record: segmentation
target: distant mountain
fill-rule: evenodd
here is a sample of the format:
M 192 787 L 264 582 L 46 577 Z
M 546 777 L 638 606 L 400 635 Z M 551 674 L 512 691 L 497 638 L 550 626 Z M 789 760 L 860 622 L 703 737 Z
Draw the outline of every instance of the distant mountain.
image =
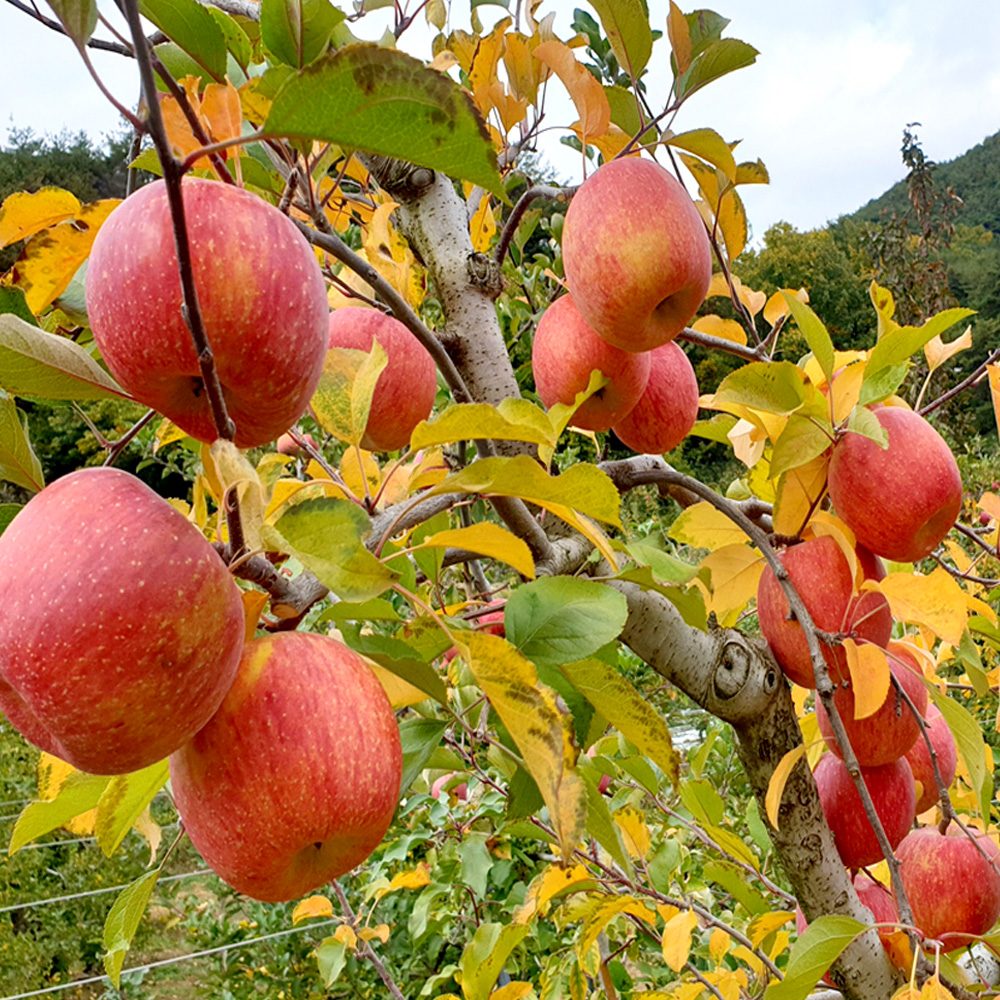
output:
M 933 174 L 935 186 L 941 192 L 952 186 L 964 204 L 954 221 L 971 226 L 982 226 L 991 231 L 1000 232 L 1000 131 L 951 161 L 937 164 Z M 901 214 L 909 207 L 905 180 L 901 180 L 879 197 L 869 202 L 847 218 L 859 221 L 877 221 L 884 210 Z

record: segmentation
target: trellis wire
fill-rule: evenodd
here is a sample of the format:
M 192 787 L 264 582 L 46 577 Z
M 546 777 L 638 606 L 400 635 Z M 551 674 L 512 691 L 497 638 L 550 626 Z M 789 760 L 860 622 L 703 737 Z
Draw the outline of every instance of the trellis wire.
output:
M 335 918 L 285 930 L 184 955 L 143 964 L 121 970 L 122 978 L 133 972 L 149 970 L 238 949 L 265 941 L 284 937 L 325 926 L 342 923 Z M 85 985 L 90 985 L 107 981 L 108 976 L 97 976 L 75 980 L 38 990 L 0 997 L 0 1000 L 27 1000 L 34 997 L 53 994 Z
M 17 910 L 53 905 L 57 903 L 101 895 L 125 889 L 130 883 L 118 885 L 55 897 L 50 897 L 13 904 L 0 907 L 0 914 Z M 204 868 L 193 871 L 161 877 L 157 881 L 157 885 L 200 875 L 214 875 L 210 868 Z
M 97 838 L 94 836 L 80 838 L 60 839 L 51 841 L 28 844 L 18 849 L 24 851 L 63 846 L 84 843 L 96 843 Z M 169 824 L 165 824 L 160 827 L 161 830 L 168 830 L 176 827 L 180 824 L 176 821 Z

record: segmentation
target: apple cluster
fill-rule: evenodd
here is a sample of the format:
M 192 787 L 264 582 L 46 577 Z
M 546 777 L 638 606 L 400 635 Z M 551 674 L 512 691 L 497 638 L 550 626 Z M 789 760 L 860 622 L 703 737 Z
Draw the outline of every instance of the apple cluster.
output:
M 854 685 L 842 644 L 821 642 L 821 649 L 835 687 L 833 700 L 886 837 L 900 859 L 902 876 L 917 926 L 927 938 L 943 939 L 948 951 L 989 930 L 1000 916 L 1000 870 L 991 864 L 1000 860 L 1000 850 L 988 836 L 975 834 L 975 842 L 956 827 L 942 835 L 936 826 L 913 829 L 914 819 L 938 803 L 938 788 L 929 747 L 933 750 L 944 786 L 954 781 L 957 765 L 957 744 L 939 710 L 929 702 L 918 655 L 910 644 L 891 639 L 892 619 L 886 599 L 876 591 L 858 589 L 846 555 L 833 536 L 821 535 L 783 549 L 778 556 L 818 629 L 884 648 L 889 664 L 891 681 L 885 701 L 875 712 L 856 719 Z M 878 863 L 883 853 L 846 764 L 824 704 L 817 699 L 817 723 L 828 749 L 815 766 L 814 776 L 822 806 L 843 864 L 854 870 Z M 803 629 L 789 614 L 789 605 L 773 571 L 765 569 L 758 588 L 758 612 L 761 630 L 786 676 L 801 686 L 815 688 L 816 681 Z M 860 580 L 879 580 L 886 575 L 881 560 L 859 543 L 855 550 Z M 879 921 L 897 921 L 883 915 Z
M 241 591 L 214 547 L 178 510 L 131 474 L 108 467 L 66 474 L 30 500 L 0 536 L 0 710 L 29 741 L 84 771 L 104 775 L 132 772 L 169 757 L 172 790 L 184 827 L 208 864 L 236 889 L 266 901 L 292 899 L 355 867 L 379 845 L 399 798 L 403 762 L 398 727 L 387 695 L 363 659 L 332 637 L 292 632 L 248 639 Z M 399 448 L 431 409 L 436 383 L 433 361 L 408 330 L 374 310 L 328 310 L 324 278 L 311 248 L 288 218 L 252 194 L 218 183 L 188 178 L 182 188 L 196 292 L 224 398 L 241 448 L 269 443 L 296 422 L 307 407 L 321 375 L 328 344 L 368 349 L 378 336 L 390 361 L 378 384 L 367 436 L 373 448 Z M 217 437 L 191 335 L 184 319 L 170 208 L 160 181 L 140 190 L 113 212 L 95 240 L 86 283 L 89 315 L 104 361 L 127 390 L 203 442 Z
M 613 430 L 621 441 L 636 452 L 658 454 L 674 449 L 689 433 L 697 418 L 699 392 L 693 366 L 675 340 L 703 302 L 711 279 L 711 249 L 703 220 L 681 184 L 652 160 L 629 157 L 607 163 L 586 180 L 571 201 L 563 232 L 563 260 L 569 294 L 557 299 L 540 318 L 531 351 L 536 390 L 546 408 L 558 403 L 572 405 L 577 394 L 587 389 L 592 371 L 599 370 L 607 381 L 576 410 L 569 423 L 594 432 Z

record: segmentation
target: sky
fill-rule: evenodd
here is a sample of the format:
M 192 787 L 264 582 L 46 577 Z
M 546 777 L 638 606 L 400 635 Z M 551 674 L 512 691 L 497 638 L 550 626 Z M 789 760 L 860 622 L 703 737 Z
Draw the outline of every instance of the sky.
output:
M 758 243 L 769 226 L 784 220 L 805 231 L 855 210 L 905 175 L 899 153 L 903 127 L 914 121 L 926 156 L 938 162 L 949 161 L 1000 129 L 1000 65 L 995 56 L 1000 35 L 1000 5 L 994 0 L 969 0 L 961 5 L 917 0 L 720 0 L 712 7 L 731 20 L 725 36 L 743 39 L 761 51 L 755 64 L 705 88 L 687 102 L 675 124 L 675 131 L 711 126 L 728 141 L 742 140 L 736 159 L 763 160 L 770 173 L 771 185 L 742 189 L 754 241 Z M 31 127 L 37 134 L 84 130 L 96 138 L 116 128 L 117 114 L 89 77 L 72 43 L 0 1 L 0 142 L 6 141 L 5 129 Z M 127 106 L 135 103 L 139 83 L 131 59 L 93 51 L 93 61 L 103 81 Z M 650 93 L 665 94 L 669 79 L 669 54 L 665 38 L 655 45 L 650 65 Z M 580 159 L 552 140 L 542 150 L 567 181 L 579 180 Z M 585 0 L 544 0 L 539 12 L 556 11 L 556 35 L 569 38 L 573 7 L 586 5 Z M 388 15 L 380 10 L 355 27 L 356 34 L 377 39 Z M 429 36 L 419 22 L 406 36 L 415 55 L 427 56 Z M 668 0 L 648 0 L 654 27 L 665 28 Z M 453 0 L 453 26 L 468 26 L 466 0 Z M 495 5 L 477 8 L 487 26 L 505 11 Z

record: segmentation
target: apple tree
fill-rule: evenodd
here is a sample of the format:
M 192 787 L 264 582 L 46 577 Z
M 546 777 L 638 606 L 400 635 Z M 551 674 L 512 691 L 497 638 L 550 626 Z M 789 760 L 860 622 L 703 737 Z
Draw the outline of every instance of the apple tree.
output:
M 863 349 L 841 350 L 809 302 L 809 283 L 768 296 L 738 277 L 749 226 L 739 189 L 768 181 L 765 165 L 689 114 L 688 98 L 757 56 L 718 13 L 630 0 L 594 0 L 569 23 L 539 0 L 509 4 L 489 31 L 458 2 L 330 4 L 329 0 L 122 0 L 120 14 L 91 0 L 52 0 L 50 14 L 14 4 L 67 38 L 133 130 L 131 195 L 84 205 L 60 188 L 13 194 L 0 209 L 0 245 L 24 244 L 0 291 L 0 475 L 33 499 L 0 507 L 0 707 L 29 740 L 73 767 L 19 818 L 10 851 L 96 807 L 96 838 L 111 853 L 134 824 L 156 845 L 146 807 L 168 780 L 190 839 L 229 884 L 262 900 L 299 900 L 295 920 L 340 913 L 337 932 L 317 942 L 318 977 L 333 990 L 347 963 L 368 968 L 392 997 L 807 997 L 824 975 L 846 997 L 972 996 L 981 974 L 958 950 L 986 940 L 1000 912 L 991 755 L 982 710 L 996 685 L 999 496 L 963 485 L 954 454 L 928 419 L 947 397 L 987 383 L 1000 414 L 1000 351 L 988 352 L 967 380 L 936 396 L 934 373 L 960 350 L 978 350 L 968 309 L 948 309 L 915 326 L 898 323 L 891 294 L 870 283 L 878 337 Z M 17 399 L 134 399 L 149 410 L 106 454 L 187 455 L 188 495 L 118 501 L 108 485 L 126 474 L 84 469 L 47 486 Z M 114 903 L 105 931 L 106 968 L 114 983 L 170 849 Z M 107 92 L 88 56 L 96 46 L 133 60 L 142 97 L 132 106 Z M 537 140 L 550 128 L 580 155 L 577 186 L 538 177 Z M 708 484 L 684 458 L 693 439 L 724 445 L 741 467 L 731 482 Z M 186 730 L 165 734 L 177 697 L 197 694 L 175 665 L 216 671 Z M 404 983 L 393 962 L 434 924 L 440 961 Z M 690 351 L 722 353 L 737 366 L 699 398 Z M 205 558 L 229 574 L 200 589 L 170 573 Z M 680 749 L 676 719 L 695 719 L 703 740 Z M 554 121 L 545 99 L 568 94 L 573 121 Z M 431 29 L 430 51 L 403 53 L 418 24 Z M 201 663 L 214 642 L 239 674 Z M 418 893 L 405 926 L 389 922 L 407 893 Z M 670 64 L 670 84 L 654 93 L 650 66 Z M 921 355 L 928 372 L 918 387 L 907 377 Z

